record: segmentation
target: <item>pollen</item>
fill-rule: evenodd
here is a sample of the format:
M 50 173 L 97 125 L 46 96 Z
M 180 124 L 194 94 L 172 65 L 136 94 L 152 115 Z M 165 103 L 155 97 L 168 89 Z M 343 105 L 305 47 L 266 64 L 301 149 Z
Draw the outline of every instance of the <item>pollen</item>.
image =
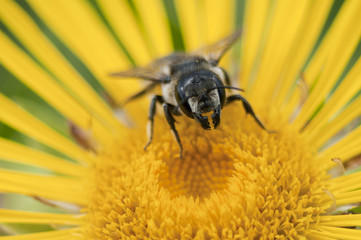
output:
M 325 212 L 329 198 L 325 192 L 327 176 L 319 165 L 314 164 L 313 149 L 304 143 L 295 129 L 275 113 L 264 113 L 259 116 L 268 128 L 278 132 L 271 134 L 260 128 L 251 116 L 245 114 L 240 103 L 223 109 L 220 127 L 207 132 L 192 119 L 178 118 L 176 126 L 179 132 L 184 149 L 182 159 L 179 158 L 179 147 L 174 139 L 164 118 L 160 115 L 155 118 L 154 137 L 152 143 L 144 153 L 143 147 L 147 140 L 145 128 L 130 132 L 126 138 L 116 141 L 99 153 L 97 161 L 92 168 L 91 181 L 95 184 L 90 187 L 90 204 L 86 210 L 90 221 L 84 229 L 84 237 L 91 239 L 275 239 L 291 239 L 303 236 L 317 223 L 318 216 Z

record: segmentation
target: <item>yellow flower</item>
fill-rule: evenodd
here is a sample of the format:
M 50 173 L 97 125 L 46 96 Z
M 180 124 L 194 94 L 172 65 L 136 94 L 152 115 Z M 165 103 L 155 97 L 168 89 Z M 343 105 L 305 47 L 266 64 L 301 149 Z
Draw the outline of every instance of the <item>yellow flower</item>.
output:
M 361 62 L 359 58 L 361 30 L 361 1 L 253 1 L 133 0 L 129 1 L 37 0 L 21 1 L 1 0 L 0 64 L 2 71 L 15 78 L 43 99 L 43 108 L 56 110 L 56 118 L 68 123 L 71 135 L 54 129 L 55 123 L 37 111 L 31 111 L 32 102 L 15 103 L 8 91 L 0 93 L 0 122 L 53 150 L 37 149 L 4 137 L 0 138 L 0 159 L 48 170 L 40 173 L 3 167 L 0 171 L 0 191 L 6 196 L 12 193 L 29 196 L 60 211 L 24 211 L 19 204 L 16 210 L 0 208 L 0 223 L 48 224 L 52 230 L 0 237 L 0 239 L 229 239 L 361 239 L 361 217 L 359 208 L 351 209 L 361 202 L 361 172 L 334 173 L 343 168 L 341 161 L 349 163 L 361 153 L 361 128 L 355 120 L 361 115 Z M 243 31 L 240 48 L 223 59 L 221 64 L 230 72 L 235 84 L 245 89 L 244 95 L 268 128 L 278 130 L 273 135 L 262 130 L 237 102 L 222 109 L 221 125 L 217 130 L 205 131 L 192 119 L 177 116 L 177 126 L 184 148 L 183 159 L 179 159 L 179 149 L 163 116 L 159 113 L 155 119 L 154 138 L 146 152 L 142 149 L 148 138 L 145 133 L 149 100 L 145 98 L 128 104 L 123 110 L 116 107 L 141 86 L 134 80 L 117 81 L 106 76 L 112 71 L 128 69 L 132 64 L 143 65 L 155 58 L 177 50 L 192 50 L 204 44 L 212 43 L 233 32 L 241 23 Z

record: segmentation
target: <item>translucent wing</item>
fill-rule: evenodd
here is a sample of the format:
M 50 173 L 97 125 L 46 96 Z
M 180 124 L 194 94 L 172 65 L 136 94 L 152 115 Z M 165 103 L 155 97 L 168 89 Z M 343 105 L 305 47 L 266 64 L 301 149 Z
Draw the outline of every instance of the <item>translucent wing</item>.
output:
M 212 63 L 212 64 L 217 65 L 219 61 L 229 48 L 240 38 L 241 34 L 241 30 L 239 30 L 227 37 L 226 37 L 215 43 L 204 47 L 200 49 L 193 52 L 191 53 L 194 55 L 198 55 L 202 56 L 207 60 Z
M 109 75 L 115 77 L 128 78 L 126 77 L 133 78 L 139 78 L 152 81 L 161 83 L 164 82 L 169 81 L 169 76 L 165 73 L 148 67 L 140 68 L 137 67 L 132 69 L 121 72 L 118 72 L 112 73 Z
M 173 65 L 192 57 L 190 56 L 201 56 L 203 57 L 212 64 L 217 65 L 220 59 L 231 46 L 238 40 L 241 35 L 241 30 L 238 30 L 233 34 L 213 44 L 209 45 L 191 53 L 190 55 L 183 53 L 174 53 L 162 58 L 156 60 L 148 65 L 144 67 L 137 67 L 126 71 L 120 72 L 111 73 L 110 76 L 119 77 L 126 77 L 139 78 L 155 82 L 162 83 L 170 81 L 170 67 Z
M 111 73 L 110 76 L 125 78 L 127 77 L 134 78 L 139 78 L 159 83 L 162 83 L 170 81 L 170 69 L 172 65 L 189 57 L 189 56 L 183 53 L 174 53 L 167 56 L 158 59 L 152 62 L 148 65 L 144 67 L 137 67 L 126 71 L 120 72 Z

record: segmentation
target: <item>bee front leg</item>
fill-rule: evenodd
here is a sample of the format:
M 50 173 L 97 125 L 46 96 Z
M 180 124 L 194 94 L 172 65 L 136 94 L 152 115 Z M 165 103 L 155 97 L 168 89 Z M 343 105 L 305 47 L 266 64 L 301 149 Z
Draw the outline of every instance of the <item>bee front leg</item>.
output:
M 163 107 L 165 116 L 170 127 L 173 133 L 180 148 L 180 157 L 182 160 L 182 152 L 183 150 L 180 138 L 178 133 L 175 127 L 175 120 L 171 112 L 172 108 L 174 108 L 174 106 L 170 104 L 166 103 L 163 103 Z
M 226 102 L 227 106 L 228 104 L 234 101 L 242 101 L 244 108 L 247 114 L 250 114 L 255 120 L 258 125 L 263 129 L 269 133 L 275 133 L 275 131 L 269 130 L 266 129 L 266 128 L 260 120 L 256 115 L 253 110 L 250 104 L 245 98 L 240 95 L 232 95 L 228 97 L 227 96 Z
M 148 136 L 149 138 L 147 143 L 144 148 L 145 151 L 147 148 L 151 143 L 153 137 L 153 133 L 154 117 L 156 109 L 156 104 L 157 102 L 162 103 L 164 103 L 164 100 L 162 96 L 158 95 L 157 95 L 152 98 L 152 99 L 149 110 L 149 114 L 148 119 L 149 119 L 148 126 Z

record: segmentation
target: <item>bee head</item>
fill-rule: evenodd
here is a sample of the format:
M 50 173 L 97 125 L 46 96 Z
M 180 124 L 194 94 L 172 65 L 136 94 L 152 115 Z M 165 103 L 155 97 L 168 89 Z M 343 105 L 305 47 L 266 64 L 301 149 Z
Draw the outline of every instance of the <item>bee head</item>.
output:
M 188 74 L 181 76 L 176 89 L 176 97 L 180 108 L 188 117 L 193 118 L 198 122 L 199 122 L 204 129 L 211 129 L 208 117 L 203 115 L 204 113 L 213 112 L 211 116 L 212 118 L 214 129 L 220 124 L 220 113 L 225 101 L 225 90 L 220 79 L 214 72 L 207 70 L 199 70 L 201 71 L 192 72 Z

